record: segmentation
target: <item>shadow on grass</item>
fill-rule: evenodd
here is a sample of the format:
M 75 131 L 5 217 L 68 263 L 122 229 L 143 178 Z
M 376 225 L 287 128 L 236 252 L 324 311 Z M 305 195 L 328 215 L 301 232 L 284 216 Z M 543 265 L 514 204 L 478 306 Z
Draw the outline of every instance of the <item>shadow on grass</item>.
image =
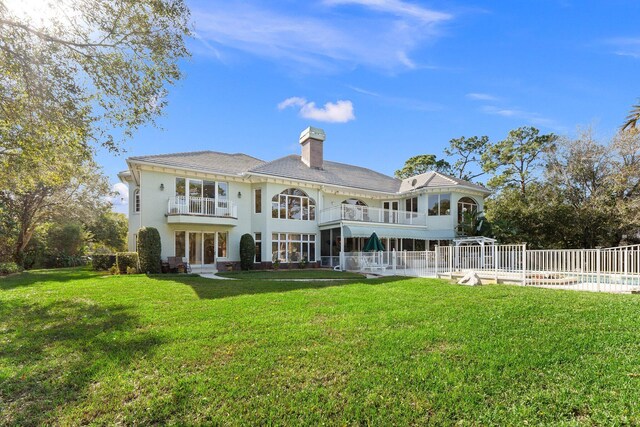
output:
M 0 290 L 7 290 L 19 287 L 28 286 L 38 283 L 45 282 L 67 282 L 75 280 L 86 279 L 91 277 L 95 277 L 106 274 L 90 270 L 89 267 L 76 267 L 74 268 L 67 268 L 43 270 L 32 270 L 17 274 L 4 277 L 0 277 Z
M 22 300 L 0 301 L 0 327 L 3 331 L 0 359 L 4 366 L 0 384 L 0 399 L 3 403 L 4 408 L 0 417 L 0 425 L 37 425 L 51 423 L 57 407 L 74 403 L 89 394 L 93 386 L 104 379 L 101 373 L 121 371 L 141 357 L 149 354 L 164 341 L 156 334 L 142 330 L 138 317 L 132 314 L 132 308 L 124 305 L 101 305 L 90 302 L 62 301 L 40 304 Z M 114 379 L 113 374 L 105 374 Z
M 156 274 L 153 278 L 160 281 L 168 281 L 175 282 L 190 286 L 201 299 L 217 299 L 247 295 L 253 295 L 267 293 L 278 293 L 308 289 L 319 289 L 346 286 L 355 284 L 378 285 L 407 279 L 398 276 L 375 279 L 356 279 L 350 280 L 320 281 L 275 281 L 255 279 L 223 280 L 202 278 L 198 276 L 173 275 L 169 276 Z

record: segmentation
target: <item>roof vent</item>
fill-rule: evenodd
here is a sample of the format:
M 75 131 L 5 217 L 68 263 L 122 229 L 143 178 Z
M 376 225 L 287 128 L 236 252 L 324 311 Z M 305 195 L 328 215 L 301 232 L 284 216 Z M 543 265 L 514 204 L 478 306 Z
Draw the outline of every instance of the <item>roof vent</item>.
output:
M 300 135 L 299 141 L 302 147 L 302 154 L 301 159 L 309 168 L 322 169 L 323 165 L 323 143 L 326 137 L 325 133 L 322 129 L 311 127 L 307 127 Z

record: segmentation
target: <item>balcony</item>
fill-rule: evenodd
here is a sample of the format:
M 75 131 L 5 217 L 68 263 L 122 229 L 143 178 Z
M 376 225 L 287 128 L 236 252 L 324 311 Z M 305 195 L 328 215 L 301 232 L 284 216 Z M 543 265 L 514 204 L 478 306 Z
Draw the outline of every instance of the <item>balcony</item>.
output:
M 320 211 L 319 220 L 320 224 L 343 221 L 350 221 L 372 223 L 425 226 L 427 223 L 426 214 L 422 213 L 396 210 L 392 210 L 363 206 L 344 204 L 324 209 Z
M 201 224 L 224 225 L 237 225 L 237 206 L 235 203 L 225 199 L 217 199 L 201 197 L 177 196 L 168 199 L 167 223 Z

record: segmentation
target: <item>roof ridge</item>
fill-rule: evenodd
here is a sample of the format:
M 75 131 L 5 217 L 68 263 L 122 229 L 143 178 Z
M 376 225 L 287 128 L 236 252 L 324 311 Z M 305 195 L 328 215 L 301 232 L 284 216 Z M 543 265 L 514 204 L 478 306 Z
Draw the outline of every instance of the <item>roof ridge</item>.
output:
M 453 183 L 454 184 L 460 184 L 460 182 L 458 181 L 453 177 L 443 173 L 436 171 L 430 171 L 435 175 L 436 174 Z M 433 179 L 432 177 L 431 179 Z
M 265 161 L 259 158 L 243 153 L 232 153 L 210 150 L 200 150 L 198 151 L 188 151 L 172 153 L 154 154 L 150 155 L 134 156 L 128 158 L 128 159 L 135 160 L 146 158 L 162 158 L 176 156 L 182 157 L 190 155 L 209 154 L 213 154 L 229 156 L 242 156 L 257 160 L 263 162 Z
M 280 157 L 270 161 L 263 161 L 264 163 L 248 170 L 247 172 L 252 172 L 259 168 L 273 164 L 274 162 L 282 160 L 291 157 L 302 157 L 294 154 L 290 154 L 282 157 Z

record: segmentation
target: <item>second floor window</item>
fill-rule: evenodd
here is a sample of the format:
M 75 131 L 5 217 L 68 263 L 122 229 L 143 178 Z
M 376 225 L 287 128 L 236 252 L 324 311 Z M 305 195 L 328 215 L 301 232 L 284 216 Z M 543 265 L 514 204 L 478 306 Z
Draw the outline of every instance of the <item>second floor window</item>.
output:
M 260 190 L 259 188 L 254 190 L 254 213 L 261 213 L 262 211 L 261 188 Z
M 202 198 L 224 200 L 228 199 L 228 183 L 224 182 L 194 179 L 177 177 L 175 186 L 176 190 L 176 197 L 181 197 L 198 198 Z
M 315 221 L 315 201 L 307 195 L 304 191 L 294 188 L 290 188 L 276 195 L 272 199 L 272 218 L 281 219 L 304 220 Z
M 451 194 L 448 193 L 444 194 L 439 194 L 429 195 L 428 200 L 428 216 L 437 216 L 450 215 L 451 211 Z
M 134 192 L 134 211 L 136 212 L 140 212 L 140 192 L 137 188 Z

